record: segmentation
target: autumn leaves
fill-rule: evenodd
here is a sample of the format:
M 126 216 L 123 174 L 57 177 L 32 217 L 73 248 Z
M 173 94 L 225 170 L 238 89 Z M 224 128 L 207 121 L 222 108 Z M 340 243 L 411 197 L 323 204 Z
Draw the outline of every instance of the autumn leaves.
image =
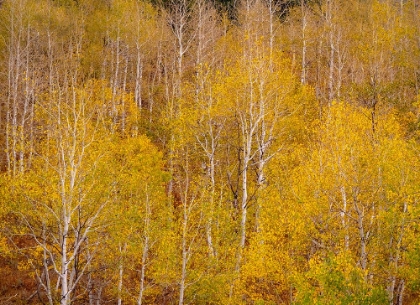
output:
M 0 12 L 3 56 L 1 127 L 2 162 L 0 215 L 5 224 L 0 237 L 0 269 L 3 275 L 13 270 L 16 281 L 25 278 L 28 291 L 18 293 L 20 300 L 51 304 L 240 304 L 386 304 L 417 300 L 419 259 L 418 254 L 418 114 L 417 81 L 418 59 L 416 6 L 411 1 L 398 6 L 389 1 L 298 1 L 284 14 L 276 1 L 244 1 L 237 4 L 234 21 L 205 1 L 173 1 L 162 6 L 136 1 L 40 1 L 5 1 Z M 14 295 L 12 286 L 5 291 Z

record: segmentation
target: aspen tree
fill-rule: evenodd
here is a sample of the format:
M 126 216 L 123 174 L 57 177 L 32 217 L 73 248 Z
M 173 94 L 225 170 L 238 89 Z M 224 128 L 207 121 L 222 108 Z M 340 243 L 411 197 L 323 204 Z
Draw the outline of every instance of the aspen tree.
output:
M 6 77 L 3 84 L 7 86 L 3 88 L 5 102 L 2 106 L 3 121 L 2 126 L 4 133 L 3 138 L 4 142 L 2 152 L 6 155 L 1 158 L 5 161 L 7 171 L 13 175 L 20 173 L 29 168 L 33 152 L 34 131 L 33 124 L 33 111 L 36 98 L 37 90 L 40 85 L 36 78 L 42 74 L 42 66 L 39 62 L 42 52 L 38 52 L 40 36 L 36 34 L 36 19 L 34 15 L 40 12 L 44 6 L 38 7 L 31 1 L 21 0 L 4 4 L 2 18 L 3 34 L 5 38 L 5 44 L 4 56 L 8 59 L 4 67 L 8 70 L 3 73 Z M 32 12 L 33 9 L 36 13 Z
M 28 207 L 35 206 L 34 212 L 21 214 L 22 220 L 22 226 L 27 234 L 43 252 L 44 270 L 43 276 L 38 275 L 38 280 L 47 294 L 50 303 L 70 304 L 76 297 L 79 286 L 91 261 L 86 258 L 86 248 L 99 216 L 108 202 L 107 192 L 100 194 L 105 186 L 96 180 L 104 152 L 98 145 L 103 134 L 101 126 L 94 122 L 90 121 L 98 106 L 86 104 L 89 92 L 74 88 L 72 92 L 64 91 L 58 92 L 52 96 L 46 96 L 44 101 L 38 105 L 37 121 L 45 124 L 45 133 L 47 137 L 37 145 L 37 156 L 34 160 L 34 170 L 23 178 L 22 191 L 22 204 Z M 96 241 L 92 240 L 90 245 L 94 254 Z M 25 191 L 25 183 L 30 186 Z
M 136 304 L 144 304 L 145 297 L 151 294 L 150 289 L 156 280 L 152 275 L 153 264 L 159 257 L 158 248 L 162 246 L 162 242 L 165 238 L 168 228 L 168 219 L 170 212 L 165 204 L 163 184 L 166 179 L 163 167 L 162 156 L 145 136 L 136 135 L 120 140 L 114 139 L 115 143 L 112 150 L 114 163 L 118 165 L 115 172 L 115 187 L 116 192 L 112 208 L 108 210 L 107 216 L 118 215 L 118 220 L 112 223 L 108 232 L 110 252 L 118 253 L 118 266 L 114 266 L 118 284 L 116 296 L 119 303 L 129 299 L 129 291 L 137 291 L 136 296 L 132 298 Z M 135 276 L 135 287 L 133 282 L 128 280 Z
M 238 158 L 235 163 L 237 184 L 230 185 L 237 204 L 238 222 L 238 243 L 235 272 L 239 276 L 243 259 L 243 254 L 246 247 L 248 234 L 253 231 L 248 218 L 248 211 L 254 213 L 255 230 L 259 231 L 259 213 L 261 202 L 258 195 L 258 189 L 263 187 L 265 178 L 264 170 L 268 162 L 280 147 L 272 148 L 276 135 L 281 129 L 281 118 L 287 116 L 289 112 L 287 99 L 292 93 L 294 86 L 294 79 L 289 72 L 287 64 L 277 52 L 272 51 L 272 57 L 270 57 L 269 38 L 265 39 L 264 34 L 270 31 L 265 17 L 268 13 L 265 7 L 258 2 L 246 2 L 239 14 L 243 20 L 244 28 L 238 28 L 234 31 L 245 41 L 237 43 L 233 42 L 231 48 L 242 55 L 237 60 L 233 60 L 224 72 L 225 79 L 219 90 L 227 96 L 225 98 L 228 102 L 229 119 L 233 131 L 237 133 L 235 141 L 228 144 L 231 150 L 237 150 Z M 234 294 L 235 283 L 233 282 L 231 288 L 231 298 Z M 257 176 L 254 181 L 251 174 L 254 168 Z M 229 175 L 230 183 L 233 183 L 233 175 Z
M 325 271 L 317 270 L 332 262 L 341 264 L 343 274 L 354 272 L 358 274 L 353 281 L 345 276 L 341 286 L 333 287 L 324 286 L 326 296 L 330 293 L 338 299 L 346 297 L 340 293 L 345 286 L 354 290 L 353 297 L 361 299 L 369 290 L 369 297 L 379 299 L 366 302 L 383 302 L 385 295 L 391 303 L 397 298 L 393 292 L 401 290 L 399 285 L 405 281 L 398 278 L 398 271 L 402 263 L 402 253 L 401 246 L 407 238 L 401 229 L 407 225 L 409 195 L 403 191 L 411 187 L 416 175 L 409 169 L 411 165 L 398 166 L 399 160 L 402 156 L 414 164 L 410 147 L 405 145 L 398 134 L 399 126 L 395 124 L 394 116 L 387 114 L 378 115 L 378 127 L 372 131 L 368 109 L 353 107 L 343 103 L 333 105 L 324 126 L 320 130 L 319 148 L 314 149 L 311 161 L 303 166 L 308 174 L 306 179 L 314 179 L 307 195 L 297 193 L 298 198 L 307 202 L 307 210 L 313 223 L 311 225 L 312 258 L 309 262 L 315 273 L 309 272 L 321 282 Z M 349 127 L 347 122 L 351 122 L 353 135 L 343 129 Z M 398 196 L 393 191 L 398 189 L 402 191 Z M 394 145 L 399 145 L 401 149 L 397 152 Z M 384 247 L 383 241 L 391 246 Z M 399 172 L 396 179 L 395 170 Z M 351 272 L 344 268 L 351 268 Z M 390 225 L 393 229 L 388 231 Z M 316 168 L 314 173 L 311 168 Z
M 216 150 L 219 144 L 220 134 L 223 127 L 223 123 L 218 122 L 213 118 L 211 112 L 213 100 L 211 90 L 211 86 L 206 83 L 213 81 L 210 79 L 213 70 L 219 60 L 216 56 L 216 44 L 221 35 L 219 20 L 216 9 L 207 0 L 198 0 L 194 6 L 192 24 L 196 23 L 196 34 L 192 45 L 195 55 L 195 75 L 194 79 L 195 85 L 195 94 L 193 107 L 200 109 L 199 120 L 200 124 L 207 125 L 195 137 L 207 158 L 204 164 L 207 178 L 210 190 L 208 199 L 209 213 L 206 228 L 206 236 L 209 249 L 209 254 L 214 257 L 217 254 L 213 244 L 213 233 L 215 205 L 216 189 Z M 209 187 L 206 184 L 205 188 Z

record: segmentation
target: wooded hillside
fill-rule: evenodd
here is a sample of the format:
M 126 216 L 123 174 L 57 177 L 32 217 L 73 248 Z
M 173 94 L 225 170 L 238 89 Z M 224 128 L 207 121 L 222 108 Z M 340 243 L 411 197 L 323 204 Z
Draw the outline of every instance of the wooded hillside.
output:
M 420 3 L 416 0 L 250 0 L 230 1 L 190 0 L 143 1 L 139 0 L 3 0 L 0 5 L 0 281 L 0 304 L 98 305 L 103 304 L 335 304 L 419 304 L 420 300 Z

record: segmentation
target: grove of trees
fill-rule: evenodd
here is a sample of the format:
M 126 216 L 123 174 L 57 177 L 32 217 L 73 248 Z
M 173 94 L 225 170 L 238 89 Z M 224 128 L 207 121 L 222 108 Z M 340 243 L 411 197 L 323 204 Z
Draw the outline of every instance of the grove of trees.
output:
M 418 0 L 244 0 L 235 1 L 187 0 L 0 0 L 0 304 L 119 304 L 367 304 L 420 304 L 420 4 Z

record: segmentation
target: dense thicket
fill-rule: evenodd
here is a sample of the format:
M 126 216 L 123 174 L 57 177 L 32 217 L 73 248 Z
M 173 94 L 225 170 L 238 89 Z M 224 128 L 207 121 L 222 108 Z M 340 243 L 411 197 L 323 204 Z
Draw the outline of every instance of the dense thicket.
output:
M 151 2 L 132 0 L 4 0 L 0 7 L 0 221 L 0 304 L 354 304 L 417 304 L 420 300 L 419 178 L 419 154 L 420 8 L 417 1 L 339 0 L 306 1 L 244 0 L 238 1 L 174 0 Z

